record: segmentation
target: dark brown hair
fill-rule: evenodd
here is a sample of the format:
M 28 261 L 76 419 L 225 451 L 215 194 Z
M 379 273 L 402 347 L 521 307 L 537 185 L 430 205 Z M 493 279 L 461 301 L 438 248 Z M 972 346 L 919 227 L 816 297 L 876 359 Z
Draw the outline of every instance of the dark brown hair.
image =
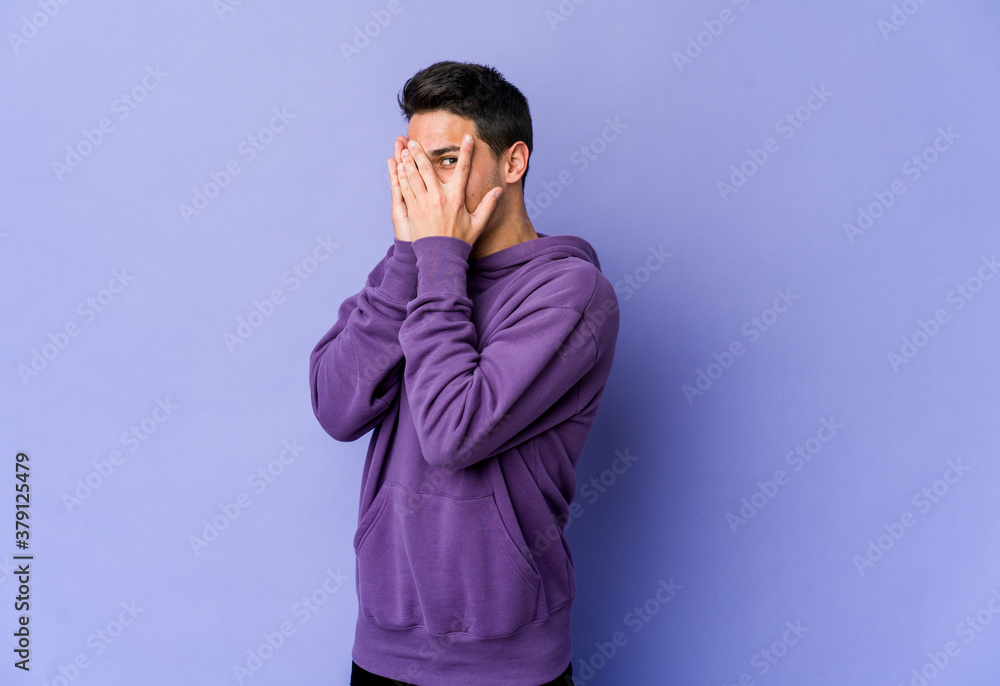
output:
M 396 101 L 408 121 L 414 114 L 436 110 L 443 110 L 473 121 L 477 136 L 489 146 L 496 161 L 515 143 L 523 140 L 530 154 L 532 150 L 532 127 L 529 106 L 526 97 L 493 67 L 476 64 L 451 61 L 440 61 L 419 71 L 406 82 Z M 523 190 L 528 170 L 527 165 L 522 180 Z

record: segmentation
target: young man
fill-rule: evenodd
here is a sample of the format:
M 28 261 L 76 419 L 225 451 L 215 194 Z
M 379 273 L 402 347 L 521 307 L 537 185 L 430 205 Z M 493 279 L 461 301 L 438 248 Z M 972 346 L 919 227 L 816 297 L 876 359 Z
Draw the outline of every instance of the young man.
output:
M 590 243 L 576 236 L 536 233 L 524 207 L 523 186 L 533 142 L 527 99 L 492 67 L 441 61 L 415 74 L 404 86 L 398 102 L 408 121 L 407 136 L 397 139 L 390 169 L 394 242 L 360 291 L 341 303 L 336 323 L 310 354 L 310 378 L 314 413 L 325 430 L 338 441 L 353 441 L 374 429 L 363 470 L 358 526 L 354 539 L 359 610 L 353 651 L 352 684 L 417 684 L 421 686 L 571 686 L 570 610 L 575 591 L 572 557 L 563 532 L 576 487 L 574 470 L 592 426 L 612 363 L 619 324 L 618 301 Z

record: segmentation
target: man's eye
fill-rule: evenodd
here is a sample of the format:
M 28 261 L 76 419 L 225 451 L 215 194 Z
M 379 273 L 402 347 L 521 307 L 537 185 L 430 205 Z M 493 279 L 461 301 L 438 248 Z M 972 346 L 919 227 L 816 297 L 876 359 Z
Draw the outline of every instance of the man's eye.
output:
M 445 157 L 447 158 L 442 158 L 442 162 L 443 162 L 447 163 L 448 159 L 452 161 L 450 165 L 446 163 L 446 166 L 450 166 L 456 164 L 457 164 L 457 157 Z

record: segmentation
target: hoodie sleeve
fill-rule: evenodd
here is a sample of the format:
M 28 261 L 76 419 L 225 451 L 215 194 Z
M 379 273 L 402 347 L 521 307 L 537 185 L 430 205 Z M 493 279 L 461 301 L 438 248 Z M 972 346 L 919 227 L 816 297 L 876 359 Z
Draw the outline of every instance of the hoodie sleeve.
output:
M 504 319 L 504 327 L 493 332 L 480 353 L 478 333 L 471 319 L 472 302 L 467 293 L 466 274 L 472 246 L 459 238 L 430 235 L 413 242 L 417 265 L 417 293 L 407 306 L 407 316 L 400 329 L 400 342 L 405 359 L 404 378 L 410 407 L 424 459 L 432 465 L 452 469 L 465 468 L 496 453 L 496 449 L 540 417 L 579 382 L 596 360 L 598 343 L 591 326 L 594 320 L 584 317 L 588 307 L 600 306 L 594 272 L 575 269 L 562 270 L 540 285 Z
M 403 356 L 399 341 L 399 328 L 406 315 L 407 302 L 414 296 L 416 287 L 416 259 L 410 242 L 394 239 L 393 247 L 369 275 L 364 289 L 344 301 L 339 309 L 337 322 L 319 341 L 310 355 L 310 381 L 313 410 L 322 427 L 337 441 L 354 441 L 372 429 L 380 421 L 399 392 L 402 374 L 401 364 Z

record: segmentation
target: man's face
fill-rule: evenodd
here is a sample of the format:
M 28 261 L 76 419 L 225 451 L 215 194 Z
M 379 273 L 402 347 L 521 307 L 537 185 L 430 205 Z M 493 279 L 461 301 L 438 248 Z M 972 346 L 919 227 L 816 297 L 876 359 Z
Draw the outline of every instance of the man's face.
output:
M 470 213 L 474 212 L 483 198 L 491 189 L 502 185 L 499 170 L 499 160 L 495 161 L 488 145 L 477 136 L 473 121 L 443 110 L 435 110 L 416 114 L 411 117 L 407 131 L 407 139 L 418 141 L 427 155 L 440 181 L 446 184 L 451 178 L 456 170 L 461 140 L 465 134 L 472 135 L 475 140 L 470 172 L 465 193 L 466 208 Z M 490 222 L 499 214 L 495 211 Z

